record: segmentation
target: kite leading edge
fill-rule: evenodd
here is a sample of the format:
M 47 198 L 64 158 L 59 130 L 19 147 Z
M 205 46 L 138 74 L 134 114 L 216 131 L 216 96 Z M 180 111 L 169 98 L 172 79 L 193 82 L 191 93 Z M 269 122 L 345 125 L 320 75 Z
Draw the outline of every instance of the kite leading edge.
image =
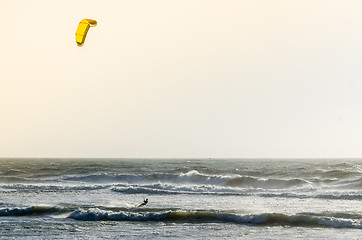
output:
M 84 19 L 79 23 L 75 36 L 77 44 L 77 46 L 81 47 L 84 44 L 86 36 L 87 36 L 88 31 L 90 27 L 94 27 L 97 25 L 97 21 L 90 19 Z

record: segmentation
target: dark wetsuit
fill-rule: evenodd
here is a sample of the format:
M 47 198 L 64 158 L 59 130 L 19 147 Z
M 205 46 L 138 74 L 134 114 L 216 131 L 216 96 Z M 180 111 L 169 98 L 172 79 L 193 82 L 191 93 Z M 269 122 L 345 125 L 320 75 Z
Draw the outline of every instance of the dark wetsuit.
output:
M 142 204 L 139 205 L 139 207 L 144 206 L 148 203 L 148 199 L 145 199 Z

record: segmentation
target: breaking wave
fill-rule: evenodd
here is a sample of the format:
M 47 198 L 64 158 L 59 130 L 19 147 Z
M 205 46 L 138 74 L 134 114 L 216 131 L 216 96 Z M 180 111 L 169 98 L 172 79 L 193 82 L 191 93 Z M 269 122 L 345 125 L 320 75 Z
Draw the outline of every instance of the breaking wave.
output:
M 30 207 L 24 207 L 4 208 L 0 209 L 0 217 L 9 216 L 13 217 L 22 216 L 57 215 L 76 220 L 83 221 L 152 221 L 194 223 L 229 223 L 253 225 L 281 225 L 308 227 L 354 228 L 362 230 L 362 215 L 350 213 L 336 212 L 308 213 L 301 213 L 290 215 L 283 213 L 269 213 L 244 215 L 233 212 L 209 210 L 188 210 L 166 209 L 135 209 L 96 207 L 87 209 L 68 207 L 46 206 L 32 206 Z
M 257 225 L 279 225 L 302 226 L 313 226 L 339 228 L 356 228 L 361 229 L 362 225 L 361 216 L 355 216 L 349 219 L 346 216 L 338 214 L 314 214 L 303 213 L 294 215 L 290 215 L 279 213 L 269 213 L 253 215 L 242 215 L 210 211 L 170 211 L 142 213 L 120 211 L 116 212 L 92 208 L 93 209 L 83 210 L 79 209 L 71 213 L 68 217 L 76 220 L 87 221 L 163 221 L 182 222 L 199 223 L 216 222 Z
M 66 211 L 67 210 L 58 207 L 38 206 L 30 206 L 32 207 L 16 208 L 6 208 L 0 209 L 0 216 L 20 216 L 37 215 L 41 215 L 57 213 L 61 213 Z
M 300 179 L 277 179 L 271 178 L 267 179 L 248 176 L 232 175 L 209 175 L 200 173 L 195 170 L 193 170 L 186 173 L 174 174 L 163 173 L 143 174 L 136 175 L 132 174 L 116 174 L 112 175 L 108 174 L 95 174 L 84 176 L 74 176 L 65 178 L 67 181 L 71 181 L 103 183 L 125 183 L 130 184 L 153 183 L 193 184 L 196 185 L 210 185 L 237 188 L 252 188 L 275 189 L 280 189 L 297 187 L 301 187 L 311 184 L 308 181 Z

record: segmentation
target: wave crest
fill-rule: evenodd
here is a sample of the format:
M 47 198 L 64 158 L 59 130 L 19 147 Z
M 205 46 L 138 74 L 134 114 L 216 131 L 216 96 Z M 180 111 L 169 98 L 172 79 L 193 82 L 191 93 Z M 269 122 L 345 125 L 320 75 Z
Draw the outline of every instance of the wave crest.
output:
M 300 179 L 266 179 L 248 176 L 232 175 L 209 175 L 200 173 L 196 170 L 192 170 L 186 173 L 174 174 L 163 173 L 141 174 L 137 175 L 131 174 L 96 174 L 84 176 L 79 176 L 67 177 L 65 180 L 85 182 L 108 183 L 141 184 L 160 183 L 167 184 L 203 185 L 207 185 L 237 188 L 251 188 L 274 189 L 279 189 L 308 186 L 310 182 Z
M 0 209 L 0 216 L 18 216 L 37 215 L 42 215 L 47 214 L 58 213 L 63 212 L 63 209 L 57 207 L 37 206 L 30 206 L 32 207 L 18 208 L 6 208 Z
M 166 211 L 154 213 L 144 213 L 122 212 L 124 211 L 115 212 L 103 210 L 96 208 L 85 210 L 76 210 L 67 217 L 77 220 L 88 221 L 163 221 L 204 223 L 209 222 L 226 222 L 240 224 L 269 225 L 309 226 L 320 226 L 336 228 L 362 228 L 362 222 L 358 219 L 351 219 L 339 218 L 332 216 L 322 215 L 302 214 L 290 215 L 279 213 L 269 213 L 254 215 L 240 215 L 227 213 L 207 211 Z

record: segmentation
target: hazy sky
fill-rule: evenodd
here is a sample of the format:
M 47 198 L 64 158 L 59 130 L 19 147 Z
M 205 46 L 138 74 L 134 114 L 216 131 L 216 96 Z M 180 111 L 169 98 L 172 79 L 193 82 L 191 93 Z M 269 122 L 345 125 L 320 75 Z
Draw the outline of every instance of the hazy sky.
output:
M 0 0 L 0 157 L 311 157 L 362 157 L 362 0 L 341 0 L 260 0 L 234 1 L 190 0 L 174 1 L 166 0 L 98 1 Z M 78 24 L 84 17 L 98 20 L 98 26 L 90 29 L 84 47 L 77 47 L 74 35 Z

